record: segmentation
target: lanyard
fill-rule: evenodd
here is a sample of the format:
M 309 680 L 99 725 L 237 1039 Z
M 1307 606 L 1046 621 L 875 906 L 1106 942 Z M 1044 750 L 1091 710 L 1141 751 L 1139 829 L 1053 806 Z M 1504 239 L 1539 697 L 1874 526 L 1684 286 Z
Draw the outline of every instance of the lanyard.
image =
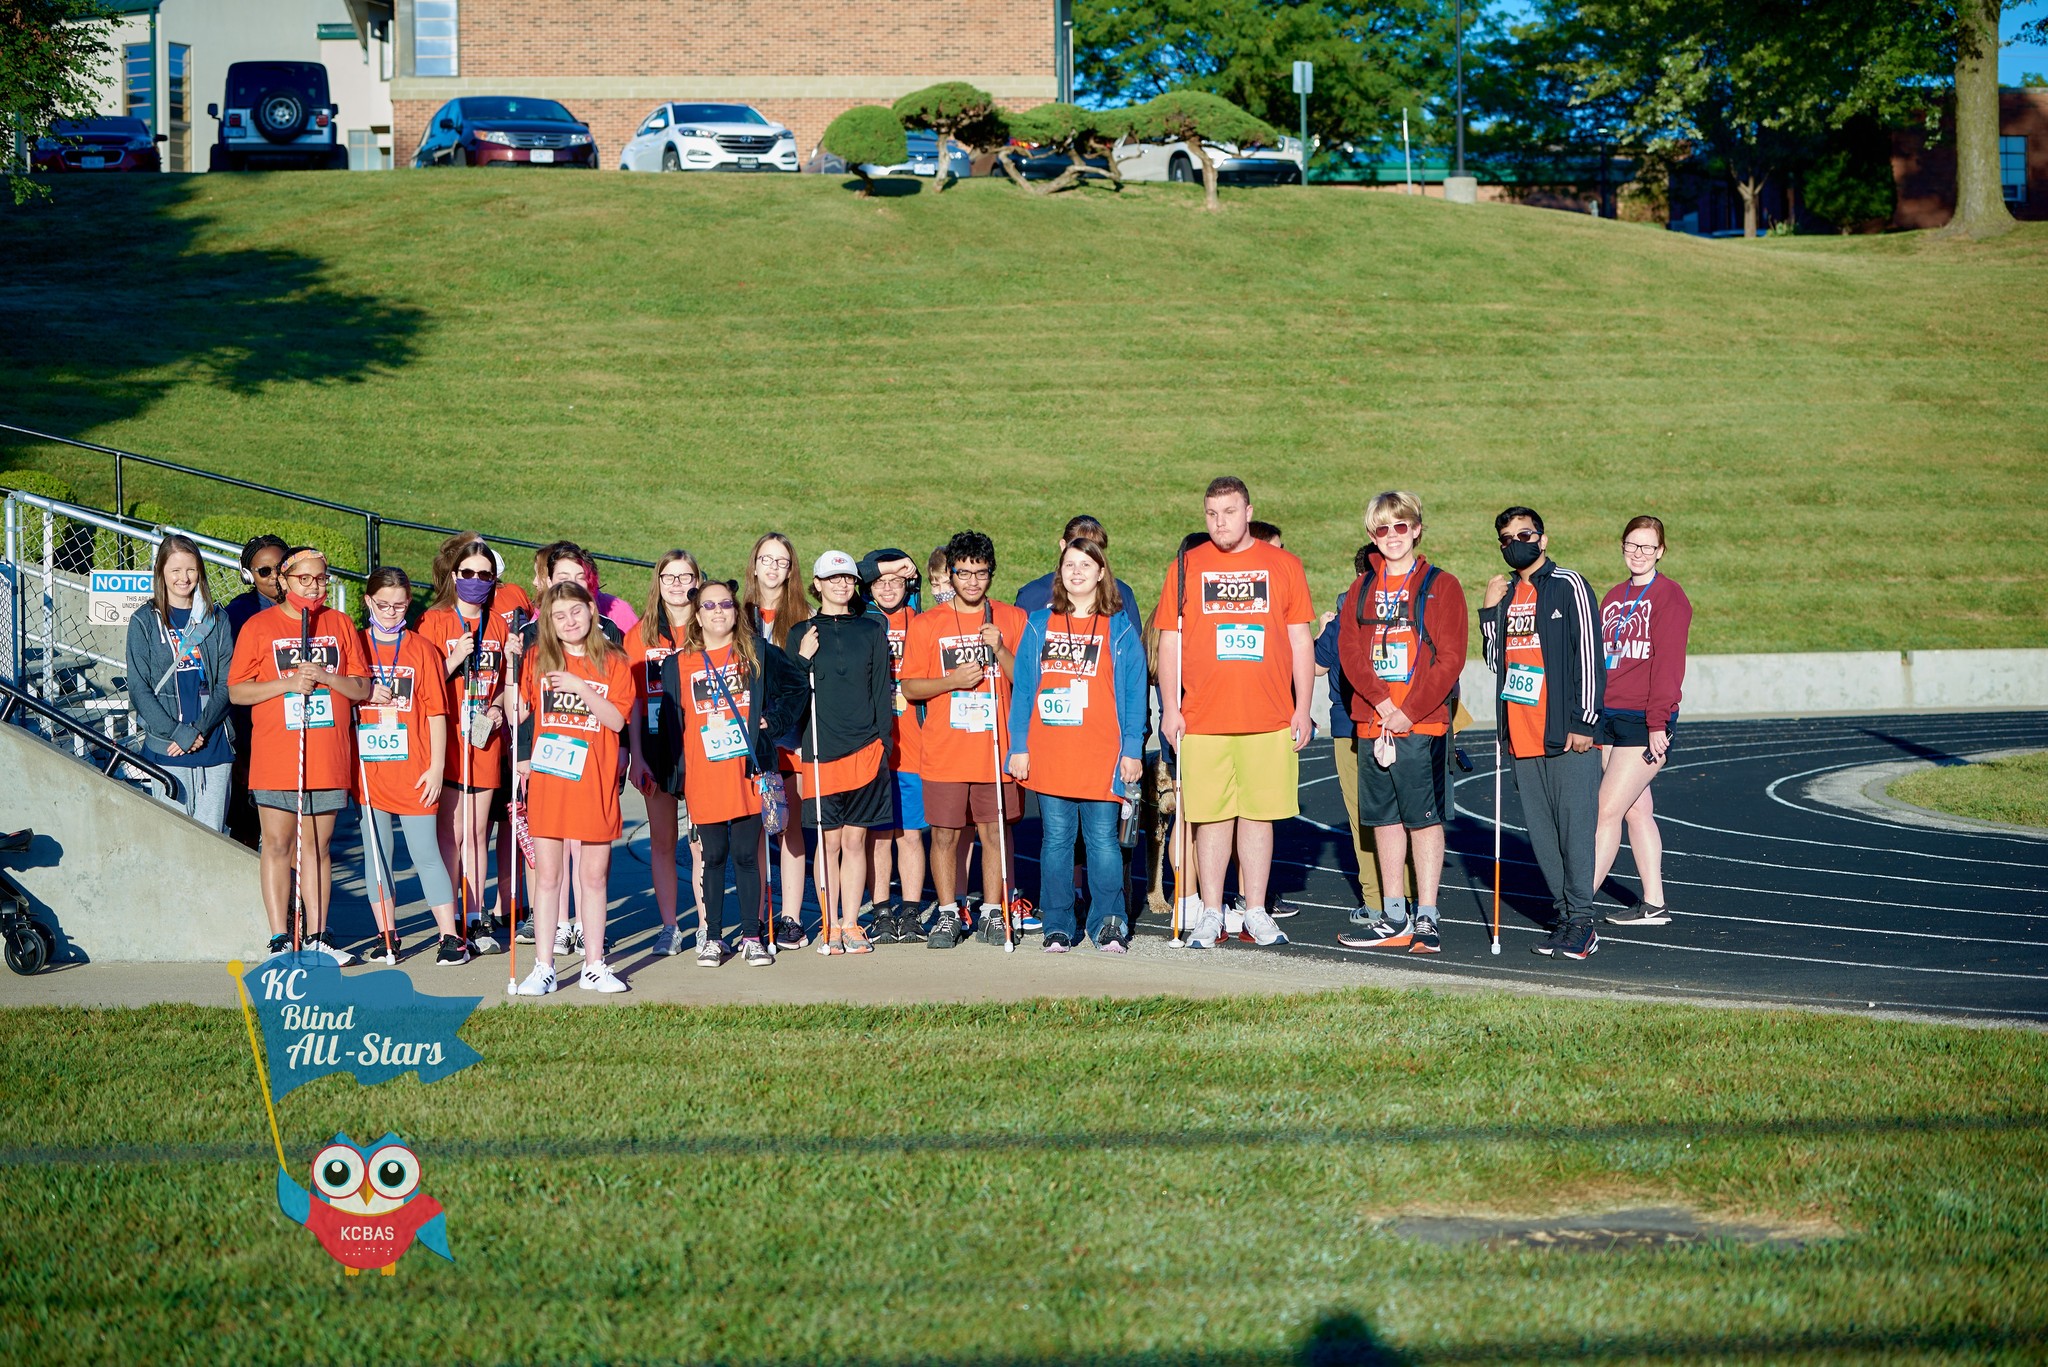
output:
M 1609 639 L 1611 648 L 1618 648 L 1634 615 L 1637 605 L 1641 603 L 1656 579 L 1657 573 L 1653 570 L 1651 578 L 1640 587 L 1634 598 L 1626 604 Z
M 380 671 L 378 657 L 378 637 L 374 630 L 369 633 L 369 651 L 371 659 L 373 682 L 381 684 L 392 693 L 395 701 L 397 692 L 396 681 L 396 672 L 405 629 L 401 626 L 392 643 L 390 664 Z
M 1090 646 L 1099 648 L 1099 639 L 1094 622 L 1102 618 L 1103 614 L 1099 611 L 1091 615 L 1091 624 L 1088 640 Z M 1070 641 L 1074 635 L 1072 618 L 1071 613 L 1062 613 L 1066 626 L 1066 633 Z

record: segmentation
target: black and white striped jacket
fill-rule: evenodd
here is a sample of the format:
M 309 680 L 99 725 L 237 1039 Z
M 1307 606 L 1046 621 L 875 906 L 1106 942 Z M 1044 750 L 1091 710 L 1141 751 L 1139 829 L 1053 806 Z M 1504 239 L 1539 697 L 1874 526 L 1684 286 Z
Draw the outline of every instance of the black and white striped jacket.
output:
M 1600 657 L 1599 602 L 1582 576 L 1546 558 L 1531 577 L 1536 590 L 1537 628 L 1545 675 L 1545 755 L 1563 754 L 1569 734 L 1594 735 L 1604 695 L 1604 671 Z M 1508 593 L 1493 608 L 1480 611 L 1484 656 L 1496 674 L 1496 699 L 1506 674 L 1503 646 L 1507 611 L 1515 592 L 1512 579 Z M 1505 745 L 1505 705 L 1496 703 L 1496 724 Z

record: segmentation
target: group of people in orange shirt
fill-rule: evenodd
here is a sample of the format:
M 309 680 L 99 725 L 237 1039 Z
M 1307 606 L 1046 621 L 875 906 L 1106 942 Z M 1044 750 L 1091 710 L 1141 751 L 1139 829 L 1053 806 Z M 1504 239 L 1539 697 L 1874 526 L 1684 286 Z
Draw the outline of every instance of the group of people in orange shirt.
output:
M 627 989 L 605 960 L 609 866 L 628 780 L 646 800 L 660 955 L 682 953 L 676 854 L 688 836 L 701 965 L 767 964 L 814 939 L 823 954 L 866 954 L 880 941 L 950 947 L 977 930 L 1013 948 L 1034 930 L 1045 952 L 1126 952 L 1128 865 L 1155 695 L 1177 803 L 1170 864 L 1187 876 L 1172 911 L 1175 941 L 1207 948 L 1232 935 L 1282 945 L 1285 906 L 1269 895 L 1275 823 L 1299 815 L 1299 753 L 1309 743 L 1319 627 L 1302 563 L 1259 521 L 1244 482 L 1224 476 L 1204 490 L 1205 531 L 1183 543 L 1143 624 L 1132 591 L 1111 572 L 1107 534 L 1092 517 L 1068 522 L 1053 571 L 1004 604 L 990 595 L 997 549 L 984 533 L 959 532 L 925 564 L 895 548 L 817 556 L 802 588 L 788 537 L 759 537 L 741 579 L 708 579 L 687 550 L 659 557 L 642 612 L 600 590 L 593 559 L 567 541 L 536 553 L 532 595 L 506 577 L 502 559 L 477 535 L 451 537 L 434 559 L 428 606 L 413 625 L 414 587 L 402 569 L 381 566 L 364 583 L 366 629 L 328 605 L 329 566 L 314 547 L 263 548 L 277 586 L 234 631 L 224 690 L 249 715 L 247 788 L 260 821 L 263 889 L 276 952 L 307 947 L 353 962 L 327 929 L 330 839 L 338 813 L 359 802 L 377 961 L 399 957 L 393 860 L 401 836 L 436 924 L 438 963 L 533 942 L 536 962 L 513 990 L 539 996 L 557 990 L 555 957 L 581 951 L 580 986 L 606 994 Z M 1665 913 L 1647 788 L 1671 741 L 1691 607 L 1657 572 L 1663 524 L 1638 517 L 1623 535 L 1630 577 L 1596 608 L 1582 578 L 1551 563 L 1539 515 L 1511 507 L 1497 524 L 1510 572 L 1488 583 L 1479 620 L 1498 685 L 1501 736 L 1557 917 L 1539 952 L 1583 959 L 1597 948 L 1591 897 L 1629 829 L 1645 896 L 1609 920 L 1661 924 Z M 1349 760 L 1366 893 L 1344 945 L 1437 952 L 1450 750 L 1469 621 L 1461 585 L 1423 556 L 1420 501 L 1396 490 L 1370 500 L 1356 578 L 1322 626 L 1335 704 L 1355 730 Z M 151 624 L 170 652 L 192 621 L 195 550 L 170 537 L 158 551 L 158 583 L 177 587 Z M 1036 797 L 1040 907 L 1018 894 L 1013 830 L 1027 789 Z M 183 747 L 200 744 L 176 687 L 154 695 Z M 737 939 L 725 935 L 728 864 L 737 894 Z M 820 909 L 815 938 L 803 922 L 807 883 Z M 982 853 L 979 898 L 965 891 L 975 847 Z M 1076 885 L 1076 845 L 1083 851 L 1086 919 Z

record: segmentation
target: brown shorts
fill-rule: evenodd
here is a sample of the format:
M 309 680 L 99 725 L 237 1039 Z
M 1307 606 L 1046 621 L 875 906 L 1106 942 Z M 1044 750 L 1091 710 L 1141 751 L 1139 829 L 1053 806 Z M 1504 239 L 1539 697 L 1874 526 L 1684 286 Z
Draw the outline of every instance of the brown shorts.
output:
M 928 778 L 923 781 L 925 819 L 932 828 L 962 829 L 970 824 L 970 808 L 972 823 L 993 822 L 996 818 L 995 784 L 988 783 L 940 782 Z M 1014 822 L 1022 815 L 1021 789 L 1013 782 L 1004 782 L 1003 787 L 1003 820 Z

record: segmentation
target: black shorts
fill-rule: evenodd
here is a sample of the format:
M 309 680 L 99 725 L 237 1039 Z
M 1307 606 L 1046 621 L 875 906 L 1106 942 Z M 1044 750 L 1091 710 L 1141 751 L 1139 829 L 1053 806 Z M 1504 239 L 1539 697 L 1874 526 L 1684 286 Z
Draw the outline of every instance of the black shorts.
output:
M 821 801 L 823 814 L 822 828 L 828 830 L 849 826 L 867 828 L 883 824 L 892 818 L 894 802 L 894 773 L 885 767 L 866 784 L 856 789 L 824 796 Z M 804 829 L 817 829 L 820 802 L 807 799 L 801 802 L 801 824 Z
M 1373 742 L 1363 736 L 1357 737 L 1358 789 L 1358 818 L 1361 828 L 1400 825 L 1412 830 L 1441 825 L 1445 821 L 1447 737 L 1412 733 L 1397 737 L 1395 760 L 1391 768 L 1382 769 L 1373 756 Z
M 1598 745 L 1641 749 L 1647 747 L 1649 730 L 1645 712 L 1602 708 L 1595 732 L 1595 740 Z M 1675 711 L 1666 726 L 1667 738 L 1675 735 L 1677 716 Z

